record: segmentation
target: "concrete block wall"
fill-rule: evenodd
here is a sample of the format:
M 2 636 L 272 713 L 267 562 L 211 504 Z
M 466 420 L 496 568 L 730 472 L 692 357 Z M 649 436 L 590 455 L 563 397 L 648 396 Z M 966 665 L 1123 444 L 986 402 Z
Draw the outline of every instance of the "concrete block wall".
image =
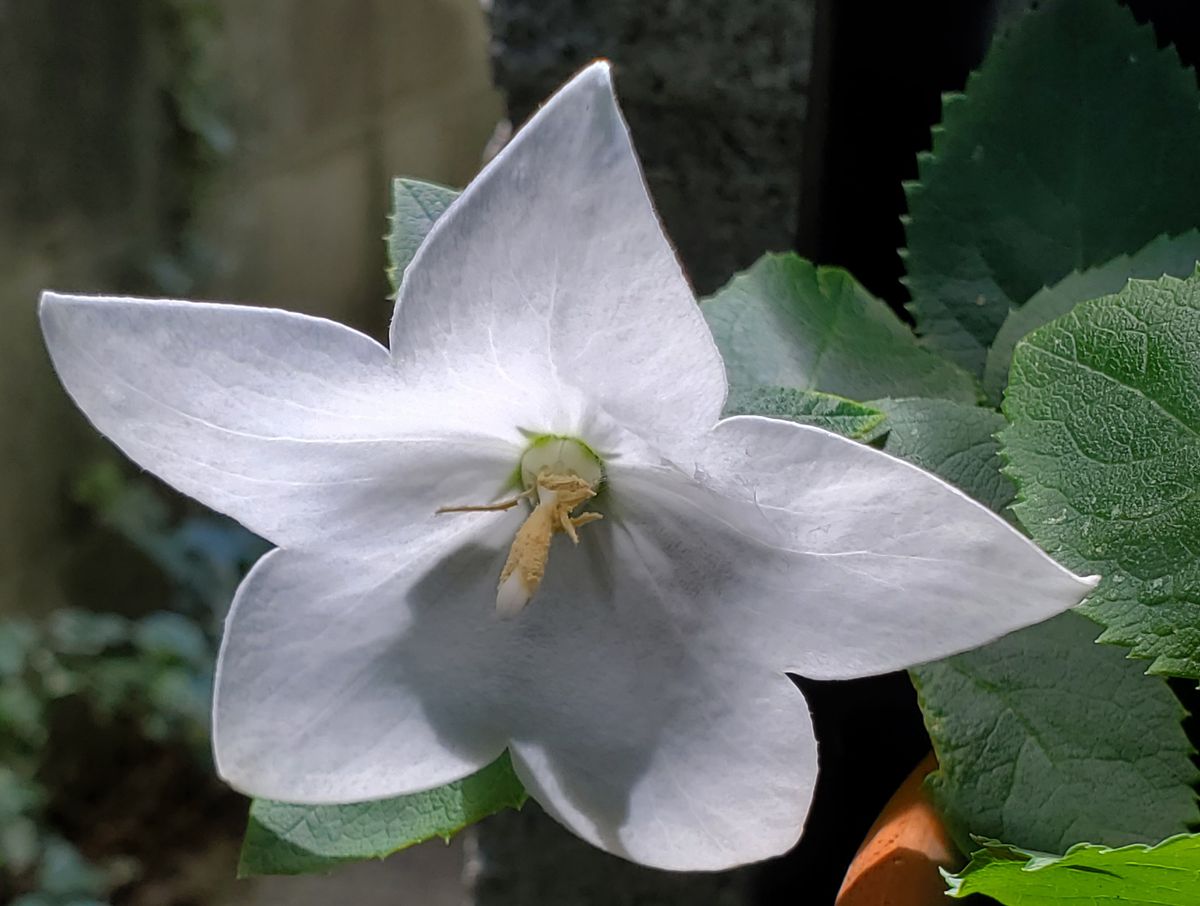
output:
M 337 317 L 382 337 L 389 314 L 383 243 L 391 177 L 405 174 L 457 186 L 465 184 L 479 167 L 483 147 L 503 110 L 498 95 L 491 87 L 486 54 L 486 21 L 475 0 L 365 0 L 339 4 L 324 0 L 268 0 L 252 4 L 221 0 L 228 38 L 220 51 L 228 74 L 238 151 L 200 213 L 201 233 L 217 255 L 217 273 L 202 288 L 209 295 L 238 298 Z
M 66 565 L 74 536 L 67 487 L 76 465 L 94 453 L 99 444 L 70 405 L 53 376 L 41 343 L 35 303 L 42 288 L 115 289 L 134 252 L 147 244 L 159 226 L 155 200 L 163 177 L 157 158 L 166 125 L 156 102 L 158 75 L 150 69 L 145 48 L 147 34 L 135 0 L 112 0 L 102 5 L 49 0 L 37 3 L 0 3 L 0 68 L 5 86 L 0 93 L 0 612 L 42 612 L 67 600 Z

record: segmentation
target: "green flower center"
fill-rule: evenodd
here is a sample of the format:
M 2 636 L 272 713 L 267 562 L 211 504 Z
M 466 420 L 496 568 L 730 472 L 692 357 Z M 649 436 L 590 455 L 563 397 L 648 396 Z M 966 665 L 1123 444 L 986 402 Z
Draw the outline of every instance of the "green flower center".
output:
M 536 488 L 538 476 L 545 473 L 575 476 L 582 479 L 595 491 L 599 490 L 604 480 L 603 462 L 593 449 L 581 440 L 566 436 L 546 434 L 534 438 L 523 453 L 517 471 L 516 482 L 525 492 Z

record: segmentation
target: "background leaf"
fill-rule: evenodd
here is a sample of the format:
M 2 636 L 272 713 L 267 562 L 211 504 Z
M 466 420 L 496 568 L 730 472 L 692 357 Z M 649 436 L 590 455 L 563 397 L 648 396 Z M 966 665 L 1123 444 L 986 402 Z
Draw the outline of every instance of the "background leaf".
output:
M 389 219 L 390 227 L 386 240 L 389 262 L 387 272 L 393 291 L 397 291 L 405 270 L 434 223 L 460 193 L 455 190 L 435 184 L 407 178 L 395 178 L 392 187 L 392 212 Z
M 1021 494 L 1013 511 L 1035 539 L 1069 569 L 1103 575 L 1103 582 L 1080 609 L 1106 627 L 1100 640 L 1130 646 L 1134 657 L 1152 658 L 1151 672 L 1200 678 L 1200 288 L 1200 274 L 1184 282 L 1167 276 L 1156 282 L 1133 281 L 1118 295 L 1083 303 L 1066 316 L 1032 333 L 1017 346 L 1004 409 L 1012 425 L 1002 435 L 1004 455 Z
M 867 442 L 883 434 L 886 416 L 877 408 L 833 395 L 784 387 L 762 387 L 731 391 L 725 410 L 724 415 L 759 415 L 788 420 L 821 428 L 855 440 Z
M 929 782 L 937 803 L 966 852 L 970 833 L 1016 841 L 1031 848 L 1058 851 L 1083 838 L 1113 845 L 1158 839 L 1183 830 L 1199 816 L 1190 785 L 1195 778 L 1189 743 L 1180 724 L 1185 711 L 1163 680 L 1146 675 L 1119 651 L 1094 645 L 1095 626 L 1077 615 L 1069 613 L 976 650 L 910 671 L 940 766 Z M 884 449 L 934 472 L 975 498 L 999 506 L 1012 492 L 1000 478 L 993 432 L 1002 421 L 996 413 L 943 401 L 881 400 L 871 404 L 884 410 L 892 427 Z
M 1072 273 L 1052 287 L 1043 288 L 1025 304 L 1009 313 L 988 351 L 983 384 L 989 399 L 998 406 L 1007 382 L 1013 352 L 1017 342 L 1033 330 L 1067 313 L 1078 303 L 1120 291 L 1131 278 L 1155 279 L 1163 275 L 1186 277 L 1193 273 L 1200 258 L 1200 231 L 1192 230 L 1178 237 L 1161 236 L 1133 255 L 1122 255 L 1096 268 Z
M 1118 650 L 1093 644 L 1094 626 L 1076 614 L 1064 614 L 1046 623 L 1012 634 L 986 647 L 911 671 L 940 767 L 929 781 L 936 800 L 965 851 L 967 833 L 1012 840 L 1027 848 L 1060 853 L 1082 838 L 1112 845 L 1155 840 L 1186 830 L 1198 817 L 1193 789 L 1196 773 L 1190 759 L 1192 750 L 1180 724 L 1185 711 L 1163 680 L 1145 674 Z
M 958 368 L 921 348 L 912 333 L 883 302 L 873 297 L 846 272 L 836 268 L 818 268 L 794 254 L 768 254 L 701 305 L 723 357 L 731 385 L 737 390 L 764 386 L 816 390 L 858 400 L 889 396 L 936 396 L 974 403 L 979 391 L 973 379 Z
M 1192 906 L 1200 902 L 1200 836 L 1179 835 L 1151 847 L 1136 845 L 1114 849 L 1087 844 L 1076 845 L 1062 858 L 1047 858 L 1002 845 L 991 845 L 974 855 L 968 867 L 949 879 L 951 897 L 963 898 L 975 893 L 987 895 L 1009 906 L 1058 906 L 1064 904 L 1095 906 L 1144 904 L 1156 906 Z
M 238 871 L 239 876 L 310 873 L 329 869 L 342 862 L 379 858 L 437 836 L 447 839 L 461 829 L 505 808 L 521 808 L 527 796 L 506 755 L 472 776 L 430 791 L 392 799 L 348 805 L 308 806 L 256 800 L 252 804 Z
M 1128 10 L 1111 0 L 1050 0 L 1024 16 L 1011 33 L 996 40 L 981 69 L 968 82 L 965 93 L 944 98 L 942 127 L 934 130 L 932 152 L 919 157 L 919 182 L 908 186 L 908 278 L 918 330 L 930 345 L 977 374 L 982 372 L 986 350 L 1011 308 L 1074 270 L 1084 270 L 1138 249 L 1160 234 L 1178 234 L 1200 225 L 1200 103 L 1195 74 L 1182 68 L 1173 50 L 1159 50 L 1152 29 L 1136 24 Z
M 887 433 L 884 450 L 936 474 L 995 511 L 1002 512 L 1015 497 L 1015 486 L 1000 472 L 999 443 L 995 436 L 1006 424 L 1004 417 L 992 410 L 946 400 L 920 399 L 884 399 L 869 404 L 883 411 L 886 418 L 883 428 Z

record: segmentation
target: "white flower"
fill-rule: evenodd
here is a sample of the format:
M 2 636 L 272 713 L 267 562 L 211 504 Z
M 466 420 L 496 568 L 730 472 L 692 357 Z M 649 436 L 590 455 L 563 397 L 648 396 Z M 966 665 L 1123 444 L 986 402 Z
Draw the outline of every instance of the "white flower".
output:
M 597 846 L 640 862 L 671 869 L 715 869 L 782 853 L 800 836 L 814 785 L 818 755 L 806 705 L 784 671 L 827 680 L 878 674 L 963 651 L 1070 608 L 1092 585 L 1062 569 L 993 514 L 934 477 L 872 449 L 813 428 L 757 417 L 719 419 L 726 391 L 722 362 L 653 211 L 604 64 L 593 64 L 550 100 L 439 220 L 404 276 L 387 349 L 345 326 L 284 311 L 214 304 L 46 294 L 40 307 L 47 343 L 62 381 L 87 416 L 135 462 L 278 545 L 243 581 L 229 617 L 218 670 L 213 742 L 221 775 L 238 790 L 302 804 L 362 801 L 428 789 L 468 775 L 510 749 L 515 769 L 533 797 L 563 824 Z M 508 510 L 438 513 L 439 509 L 491 503 L 529 491 Z

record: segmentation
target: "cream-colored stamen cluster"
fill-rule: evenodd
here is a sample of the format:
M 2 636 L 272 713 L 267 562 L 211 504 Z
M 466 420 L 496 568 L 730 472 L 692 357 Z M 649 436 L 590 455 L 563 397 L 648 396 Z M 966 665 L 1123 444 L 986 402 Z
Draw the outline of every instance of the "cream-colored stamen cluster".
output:
M 574 515 L 576 509 L 594 497 L 603 478 L 602 468 L 595 454 L 582 443 L 569 438 L 543 437 L 534 442 L 522 457 L 520 473 L 525 490 L 518 496 L 495 504 L 440 508 L 438 513 L 507 510 L 526 500 L 533 502 L 533 509 L 516 534 L 501 573 L 497 594 L 497 610 L 503 616 L 514 616 L 524 608 L 537 590 L 544 576 L 554 534 L 565 533 L 574 543 L 579 544 L 577 528 L 603 518 L 599 512 L 586 512 Z
M 497 609 L 501 615 L 510 616 L 519 613 L 533 596 L 543 579 L 553 536 L 561 531 L 575 543 L 579 542 L 576 528 L 602 518 L 600 513 L 586 512 L 574 517 L 573 511 L 596 494 L 591 486 L 578 476 L 552 473 L 546 470 L 536 479 L 537 503 L 516 534 L 501 574 L 497 595 Z

